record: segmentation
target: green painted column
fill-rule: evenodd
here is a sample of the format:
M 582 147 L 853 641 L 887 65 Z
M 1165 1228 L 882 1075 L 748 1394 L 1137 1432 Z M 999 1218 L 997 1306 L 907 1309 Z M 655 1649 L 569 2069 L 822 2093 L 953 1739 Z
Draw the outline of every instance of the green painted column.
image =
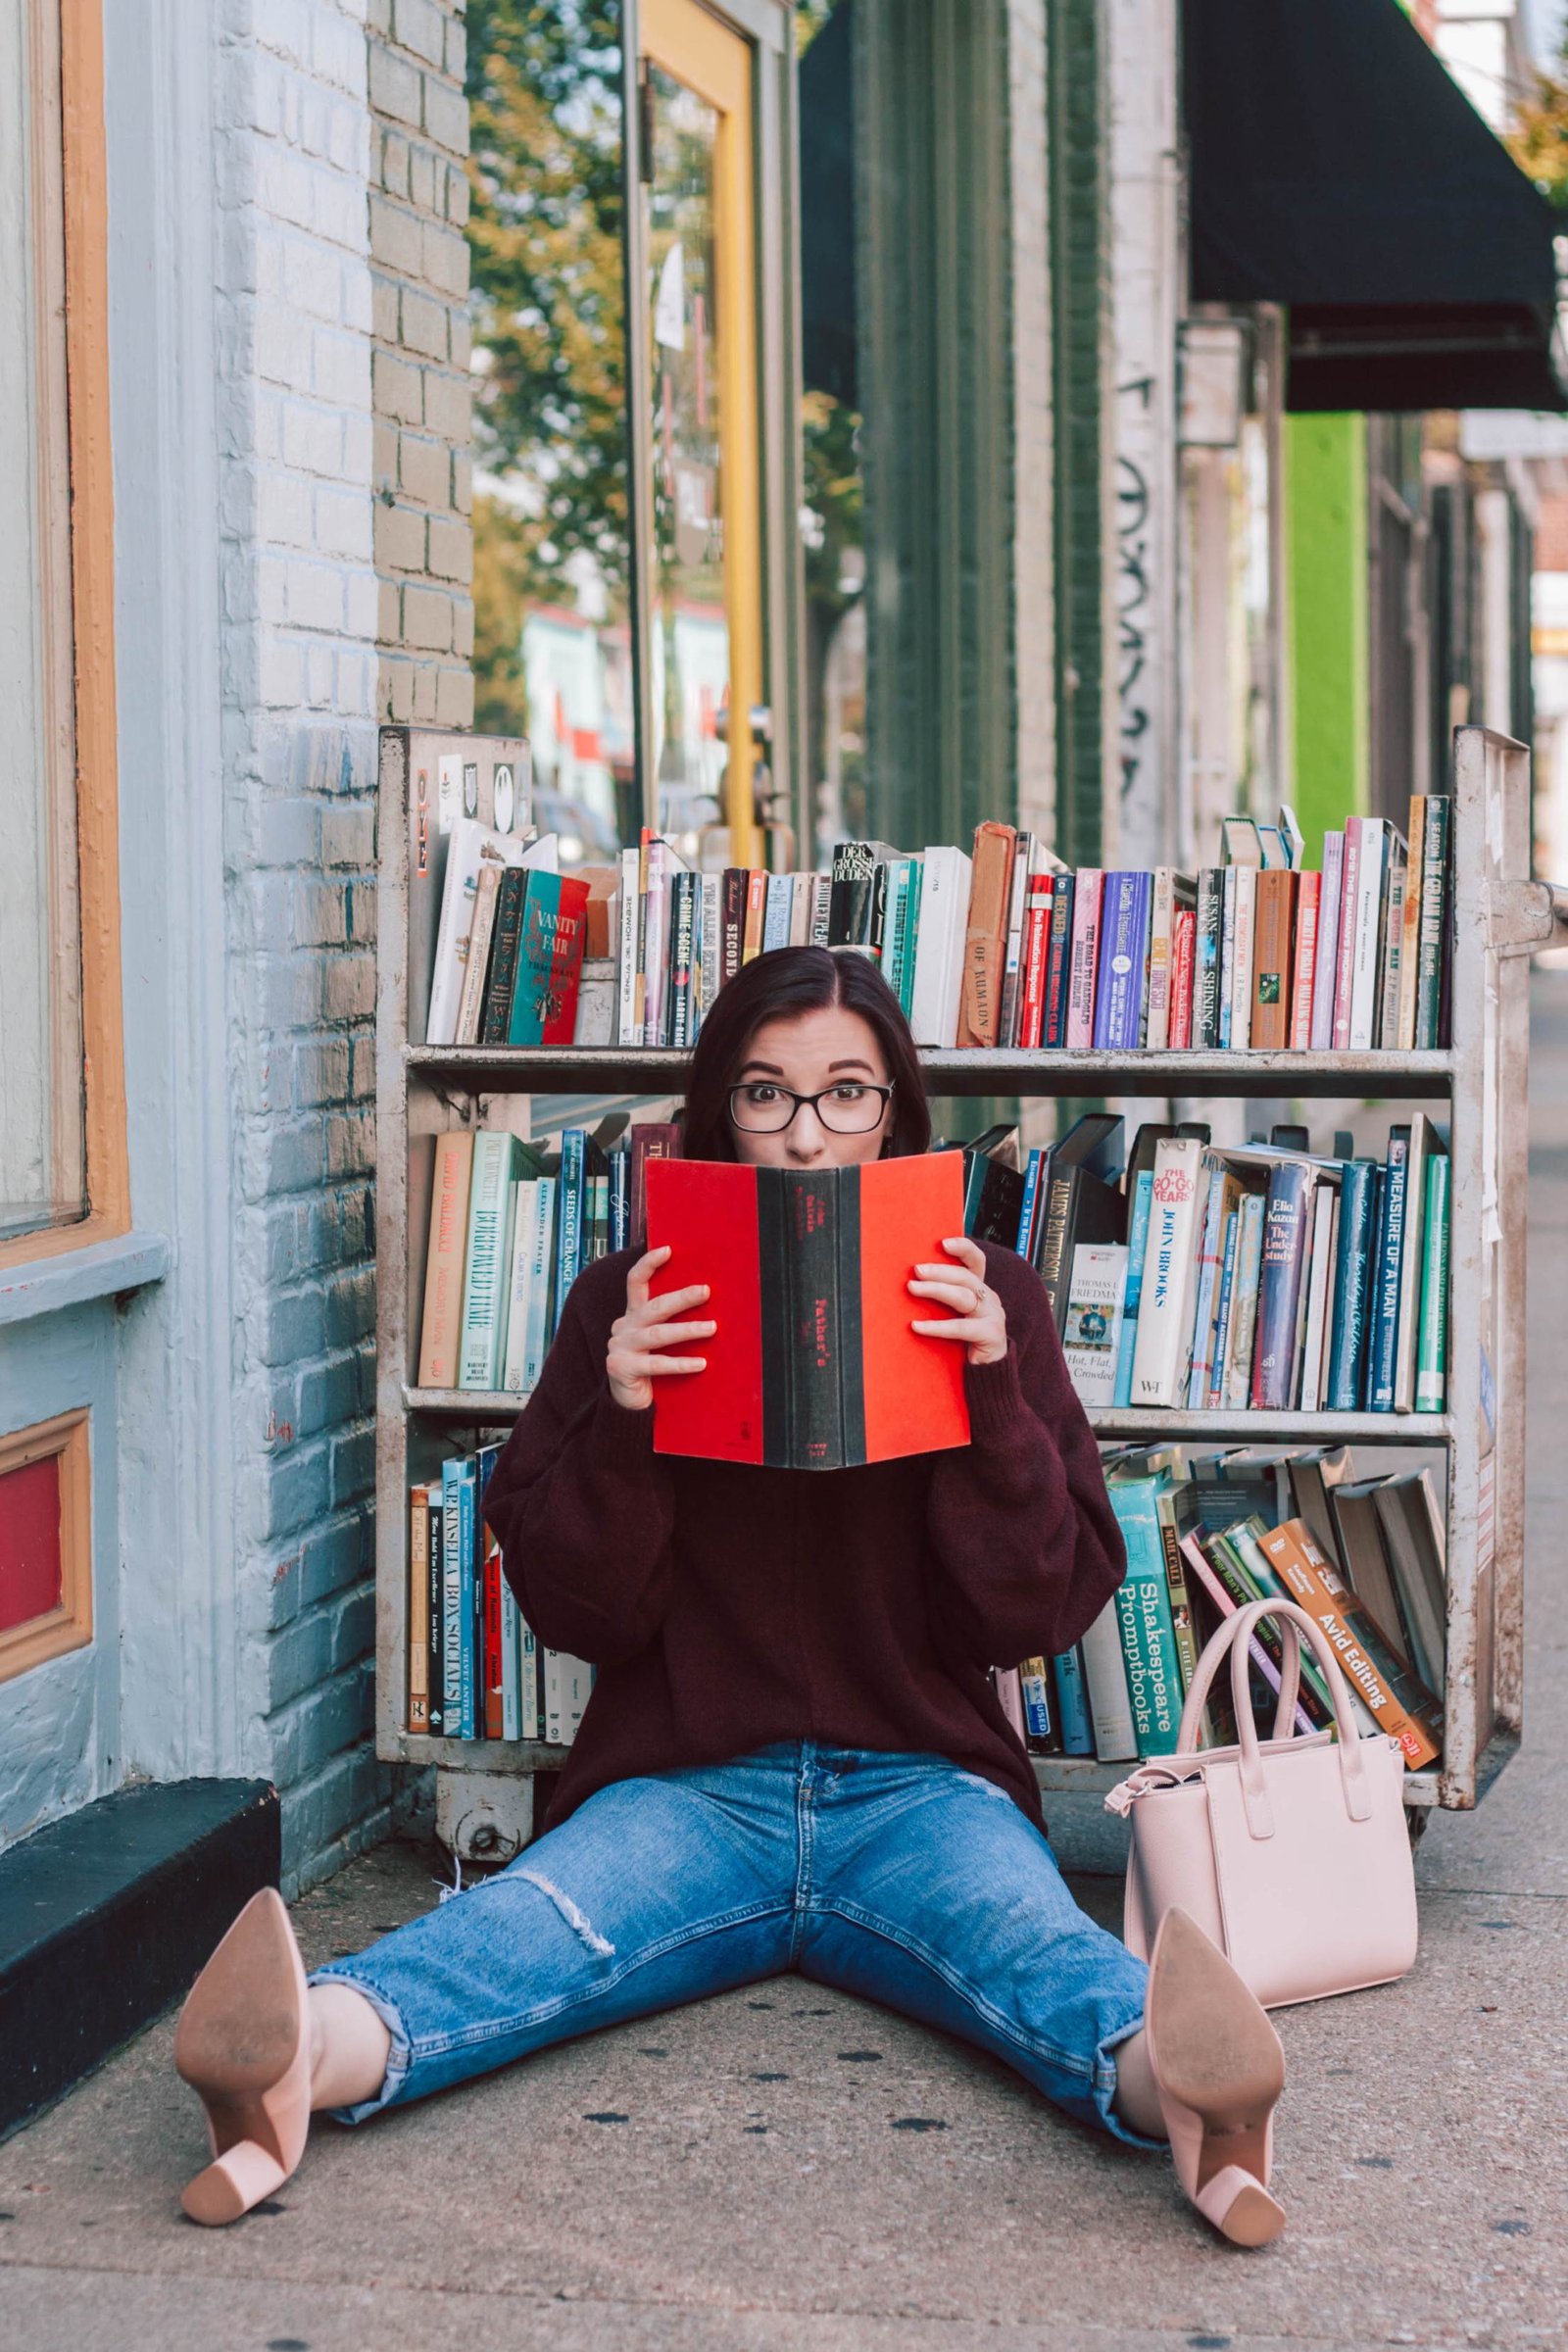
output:
M 1343 824 L 1346 813 L 1368 808 L 1369 737 L 1367 477 L 1365 416 L 1359 414 L 1292 415 L 1285 419 L 1287 569 L 1294 781 L 1293 802 L 1304 835 L 1306 864 L 1320 865 L 1323 831 Z

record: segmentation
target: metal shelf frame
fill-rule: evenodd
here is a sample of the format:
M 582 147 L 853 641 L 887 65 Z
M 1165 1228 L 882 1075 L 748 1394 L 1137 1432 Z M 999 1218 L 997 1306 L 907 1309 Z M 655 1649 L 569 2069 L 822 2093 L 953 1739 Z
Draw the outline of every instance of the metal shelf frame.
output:
M 921 1056 L 932 1094 L 944 1098 L 1015 1096 L 1224 1097 L 1446 1102 L 1450 1119 L 1451 1219 L 1447 1410 L 1439 1414 L 1095 1411 L 1090 1418 L 1101 1437 L 1440 1446 L 1446 1463 L 1448 1596 L 1445 1755 L 1439 1769 L 1405 1777 L 1406 1805 L 1469 1810 L 1517 1745 L 1520 1731 L 1524 1516 L 1525 1287 L 1528 1065 L 1528 952 L 1568 931 L 1568 894 L 1527 880 L 1530 788 L 1525 748 L 1484 729 L 1463 728 L 1454 736 L 1454 907 L 1451 1048 L 1415 1054 L 926 1052 Z M 382 737 L 377 970 L 377 1756 L 450 1772 L 525 1776 L 560 1769 L 567 1750 L 536 1742 L 464 1741 L 416 1736 L 404 1729 L 407 1627 L 407 1487 L 438 1458 L 454 1428 L 506 1429 L 523 1406 L 516 1395 L 423 1390 L 414 1385 L 428 1202 L 423 1138 L 466 1122 L 529 1129 L 531 1098 L 552 1095 L 679 1096 L 688 1056 L 679 1051 L 437 1048 L 408 1041 L 409 774 L 389 728 Z M 1059 1756 L 1032 1759 L 1042 1790 L 1105 1790 L 1127 1768 Z

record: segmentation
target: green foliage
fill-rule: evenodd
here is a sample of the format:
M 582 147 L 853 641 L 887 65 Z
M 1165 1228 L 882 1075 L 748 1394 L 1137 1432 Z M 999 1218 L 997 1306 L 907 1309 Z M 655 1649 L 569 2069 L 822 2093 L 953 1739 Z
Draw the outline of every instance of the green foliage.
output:
M 1554 210 L 1568 215 L 1568 37 L 1564 38 L 1553 72 L 1536 71 L 1531 95 L 1518 104 L 1513 126 L 1506 139 L 1510 153 Z

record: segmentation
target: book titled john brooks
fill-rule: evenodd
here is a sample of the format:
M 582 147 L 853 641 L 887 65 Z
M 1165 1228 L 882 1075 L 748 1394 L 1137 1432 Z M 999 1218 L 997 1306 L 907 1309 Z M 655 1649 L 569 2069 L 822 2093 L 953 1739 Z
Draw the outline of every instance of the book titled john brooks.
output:
M 943 1239 L 962 1232 L 962 1171 L 959 1153 L 948 1152 L 816 1171 L 671 1160 L 651 1161 L 647 1169 L 648 1244 L 672 1250 L 651 1286 L 656 1295 L 702 1281 L 710 1287 L 710 1302 L 694 1313 L 715 1320 L 716 1334 L 699 1346 L 707 1370 L 657 1384 L 654 1438 L 655 1451 L 773 1467 L 835 1469 L 965 1445 L 970 1437 L 962 1345 L 912 1331 L 913 1319 L 938 1319 L 945 1309 L 911 1295 L 906 1286 L 919 1263 L 944 1262 Z

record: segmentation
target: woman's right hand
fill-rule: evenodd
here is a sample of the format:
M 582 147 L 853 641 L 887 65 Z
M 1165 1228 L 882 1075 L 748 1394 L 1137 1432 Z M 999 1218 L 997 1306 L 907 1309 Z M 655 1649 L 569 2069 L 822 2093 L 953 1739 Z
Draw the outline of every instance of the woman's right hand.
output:
M 655 1379 L 669 1374 L 688 1374 L 706 1369 L 705 1357 L 664 1353 L 667 1348 L 711 1337 L 717 1328 L 713 1320 L 677 1320 L 709 1299 L 710 1287 L 698 1284 L 650 1298 L 650 1280 L 671 1253 L 667 1246 L 647 1250 L 628 1271 L 626 1310 L 612 1327 L 607 1356 L 607 1371 L 612 1398 L 625 1409 L 642 1412 L 652 1406 Z

